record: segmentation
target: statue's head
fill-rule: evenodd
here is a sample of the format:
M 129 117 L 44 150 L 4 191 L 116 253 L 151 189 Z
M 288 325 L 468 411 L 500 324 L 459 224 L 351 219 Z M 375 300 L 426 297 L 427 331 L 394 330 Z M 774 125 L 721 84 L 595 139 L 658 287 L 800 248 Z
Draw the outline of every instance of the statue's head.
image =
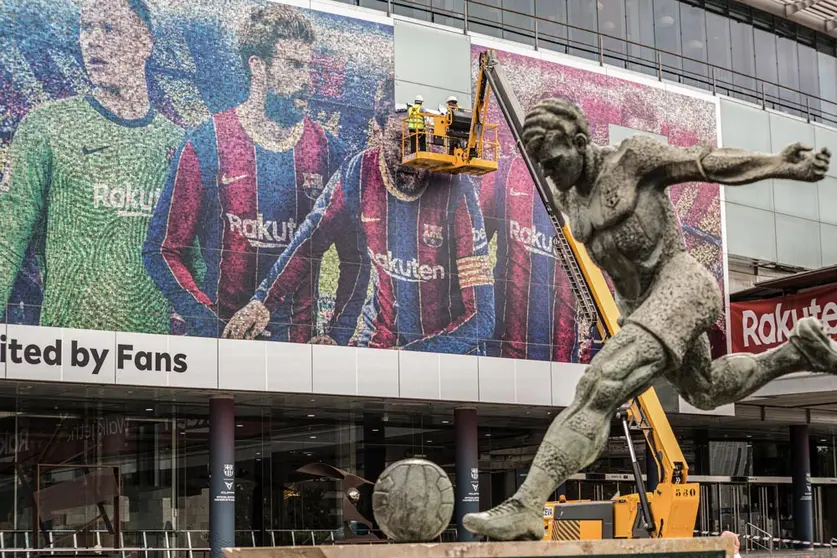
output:
M 523 141 L 528 154 L 541 165 L 544 171 L 552 180 L 559 190 L 568 190 L 579 181 L 583 172 L 588 154 L 589 136 L 589 126 L 586 118 L 578 106 L 566 100 L 553 98 L 541 101 L 532 107 L 525 117 L 523 135 Z

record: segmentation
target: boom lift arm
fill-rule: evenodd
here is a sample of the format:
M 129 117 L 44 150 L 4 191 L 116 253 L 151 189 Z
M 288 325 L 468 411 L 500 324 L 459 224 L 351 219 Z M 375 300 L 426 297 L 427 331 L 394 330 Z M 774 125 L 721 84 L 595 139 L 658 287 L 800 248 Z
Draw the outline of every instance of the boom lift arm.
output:
M 632 526 L 619 526 L 619 508 L 614 509 L 615 537 L 649 536 L 653 537 L 692 536 L 699 500 L 698 485 L 688 485 L 688 467 L 653 386 L 635 399 L 617 415 L 622 422 L 632 461 L 638 494 L 621 498 L 619 502 L 628 510 L 628 517 L 635 517 Z M 492 49 L 480 53 L 480 69 L 476 89 L 476 97 L 468 148 L 477 147 L 489 97 L 492 89 L 514 139 L 518 153 L 523 158 L 556 231 L 555 241 L 583 317 L 583 326 L 588 330 L 594 323 L 605 342 L 619 330 L 618 319 L 619 313 L 612 295 L 600 269 L 592 262 L 583 245 L 575 241 L 568 224 L 561 214 L 553 211 L 552 195 L 546 177 L 529 156 L 522 142 L 523 112 Z M 641 429 L 652 452 L 658 471 L 659 484 L 650 495 L 646 491 L 630 434 L 631 427 Z

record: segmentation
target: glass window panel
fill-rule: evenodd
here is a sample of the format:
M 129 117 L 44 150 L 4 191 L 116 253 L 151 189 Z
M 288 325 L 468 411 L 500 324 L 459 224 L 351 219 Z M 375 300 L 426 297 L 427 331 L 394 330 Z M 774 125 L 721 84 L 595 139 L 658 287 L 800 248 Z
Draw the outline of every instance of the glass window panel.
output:
M 779 96 L 782 101 L 786 101 L 784 109 L 795 114 L 801 114 L 800 107 L 801 100 L 798 93 L 790 90 L 799 90 L 799 64 L 798 59 L 797 44 L 795 40 L 779 36 L 777 39 L 778 84 L 784 87 L 779 88 Z
M 813 115 L 817 115 L 821 109 L 819 100 L 813 97 L 819 97 L 820 89 L 820 82 L 818 72 L 818 65 L 817 54 L 814 48 L 800 44 L 798 45 L 799 65 L 800 90 L 807 94 L 807 111 Z M 806 100 L 802 99 L 801 103 L 806 106 Z
M 504 30 L 503 33 L 503 38 L 530 45 L 534 45 L 534 20 L 531 16 L 535 13 L 534 0 L 503 0 L 502 4 L 504 9 L 502 14 Z
M 535 15 L 542 19 L 538 21 L 539 47 L 566 53 L 567 47 L 568 29 L 566 25 L 568 21 L 567 14 L 567 0 L 535 0 Z
M 432 0 L 432 5 L 434 9 L 433 22 L 461 29 L 464 24 L 464 4 L 465 0 Z
M 496 37 L 502 38 L 502 32 L 501 25 L 502 19 L 501 10 L 499 9 L 501 0 L 481 0 L 481 4 L 489 4 L 498 8 L 489 7 L 468 2 L 468 8 L 469 30 L 474 32 Z
M 680 18 L 682 55 L 686 58 L 695 60 L 683 60 L 683 69 L 686 76 L 684 83 L 694 86 L 704 88 L 710 87 L 706 78 L 709 74 L 705 63 L 707 59 L 706 32 L 705 12 L 700 8 L 683 3 L 680 7 Z
M 393 13 L 407 17 L 427 21 L 431 20 L 430 0 L 416 0 L 410 3 L 416 7 L 406 7 L 393 2 Z M 359 0 L 359 3 L 353 0 L 349 2 L 364 7 L 371 8 L 383 11 L 387 11 L 387 4 L 386 0 Z
M 715 83 L 719 91 L 725 94 L 729 94 L 729 87 L 733 82 L 732 73 L 726 70 L 732 69 L 732 56 L 730 26 L 730 20 L 726 17 L 707 11 L 706 16 L 707 48 L 708 60 L 710 64 L 724 69 L 715 68 Z
M 672 74 L 671 69 L 678 70 L 682 69 L 682 59 L 678 56 L 681 52 L 680 21 L 680 3 L 676 0 L 654 0 L 654 13 L 656 48 L 667 53 L 662 55 L 663 76 L 674 81 L 680 81 L 679 71 Z
M 818 73 L 820 81 L 820 97 L 824 100 L 822 109 L 826 113 L 832 115 L 831 120 L 833 124 L 836 117 L 832 116 L 837 114 L 837 58 L 821 52 L 819 52 L 817 57 L 818 61 Z
M 570 29 L 569 34 L 570 49 L 569 54 L 594 60 L 598 58 L 598 39 L 596 34 L 598 30 L 597 3 L 590 0 L 567 0 L 569 25 L 576 27 Z
M 766 82 L 775 83 L 778 81 L 778 67 L 776 51 L 776 37 L 771 32 L 760 29 L 754 29 L 754 38 L 756 58 L 756 77 Z M 778 89 L 773 85 L 769 85 L 765 83 L 764 88 L 765 97 L 769 106 L 772 106 L 778 96 Z
M 605 55 L 605 63 L 625 68 L 626 40 L 626 12 L 625 0 L 599 0 L 599 32 L 619 39 L 603 38 L 602 42 Z
M 736 97 L 751 101 L 754 101 L 761 96 L 757 93 L 756 81 L 751 77 L 755 75 L 755 63 L 754 34 L 752 25 L 732 19 L 730 19 L 730 28 L 732 55 L 733 82 L 736 87 Z
M 653 0 L 626 0 L 626 31 L 627 39 L 632 43 L 628 47 L 628 52 L 630 59 L 629 69 L 652 75 L 656 74 L 656 55 L 654 49 L 645 47 L 654 47 L 654 17 Z

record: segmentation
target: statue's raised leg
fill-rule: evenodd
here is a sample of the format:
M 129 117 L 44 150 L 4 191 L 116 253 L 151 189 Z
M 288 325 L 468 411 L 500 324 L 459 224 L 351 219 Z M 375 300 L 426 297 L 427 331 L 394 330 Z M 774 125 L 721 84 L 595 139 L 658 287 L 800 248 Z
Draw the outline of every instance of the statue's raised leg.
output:
M 702 410 L 711 410 L 719 406 L 739 401 L 753 393 L 771 381 L 790 373 L 806 371 L 815 372 L 837 373 L 837 345 L 825 332 L 819 320 L 810 317 L 799 320 L 784 344 L 759 354 L 737 353 L 722 356 L 714 361 L 711 360 L 709 342 L 706 335 L 701 335 L 684 357 L 682 366 L 678 369 L 666 371 L 666 377 L 689 403 Z
M 513 496 L 493 509 L 484 512 L 465 515 L 463 522 L 468 531 L 497 540 L 541 539 L 543 534 L 543 506 L 555 489 L 570 476 L 595 460 L 601 452 L 608 438 L 610 423 L 621 404 L 644 391 L 661 372 L 666 364 L 665 352 L 655 337 L 635 324 L 627 323 L 602 349 L 593 359 L 578 384 L 574 401 L 552 421 L 523 484 Z

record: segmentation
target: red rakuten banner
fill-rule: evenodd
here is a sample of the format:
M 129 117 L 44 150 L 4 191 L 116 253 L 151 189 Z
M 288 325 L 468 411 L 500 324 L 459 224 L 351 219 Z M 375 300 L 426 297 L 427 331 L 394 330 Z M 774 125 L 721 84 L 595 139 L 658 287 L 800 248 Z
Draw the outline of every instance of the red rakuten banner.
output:
M 741 352 L 759 353 L 784 343 L 798 320 L 808 316 L 819 318 L 830 335 L 836 339 L 837 329 L 837 283 L 808 290 L 799 294 L 745 302 L 735 302 L 730 304 L 732 352 Z

